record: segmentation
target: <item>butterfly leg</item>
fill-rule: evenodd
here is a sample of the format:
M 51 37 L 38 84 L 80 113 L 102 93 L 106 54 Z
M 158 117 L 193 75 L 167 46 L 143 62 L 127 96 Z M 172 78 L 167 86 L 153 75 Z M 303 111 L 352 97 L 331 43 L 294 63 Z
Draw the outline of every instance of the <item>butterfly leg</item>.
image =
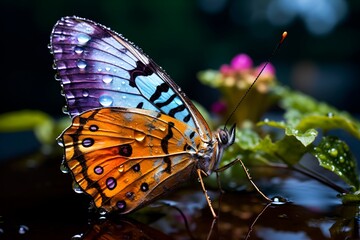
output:
M 219 172 L 216 171 L 215 174 L 216 172 L 217 183 L 219 190 L 221 194 L 225 193 L 226 192 L 222 189 L 221 184 L 221 182 Z
M 248 170 L 244 164 L 241 159 L 237 158 L 224 166 L 213 171 L 218 172 L 222 172 L 224 171 L 235 164 L 239 162 L 244 170 L 250 182 L 254 187 L 260 194 L 260 195 L 266 199 L 266 200 L 271 202 L 272 200 L 263 193 L 252 180 L 252 179 Z
M 203 170 L 199 169 L 197 169 L 197 173 L 199 178 L 199 180 L 201 184 L 202 189 L 206 198 L 208 204 L 214 218 L 217 218 L 217 215 L 216 215 L 211 203 L 210 197 L 208 196 L 207 191 L 205 188 L 205 186 L 203 182 L 201 174 L 205 174 L 205 172 Z

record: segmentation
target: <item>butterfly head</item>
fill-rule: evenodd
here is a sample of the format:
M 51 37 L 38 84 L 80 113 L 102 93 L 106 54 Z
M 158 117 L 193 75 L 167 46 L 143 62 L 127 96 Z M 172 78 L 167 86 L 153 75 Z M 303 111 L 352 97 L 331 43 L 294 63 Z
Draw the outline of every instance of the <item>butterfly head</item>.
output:
M 223 129 L 219 129 L 216 133 L 215 131 L 215 136 L 216 142 L 215 140 L 216 145 L 215 150 L 215 154 L 211 155 L 213 156 L 211 160 L 209 162 L 206 173 L 209 175 L 215 170 L 219 168 L 220 161 L 226 148 L 227 148 L 233 144 L 235 140 L 235 133 L 236 127 L 235 123 L 230 129 L 225 128 Z

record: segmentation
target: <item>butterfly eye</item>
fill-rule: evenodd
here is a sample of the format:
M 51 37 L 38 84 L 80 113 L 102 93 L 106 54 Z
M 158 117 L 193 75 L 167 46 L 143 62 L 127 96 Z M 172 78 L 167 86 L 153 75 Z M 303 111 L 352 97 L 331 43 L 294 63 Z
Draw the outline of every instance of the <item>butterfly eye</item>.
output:
M 229 139 L 228 137 L 228 133 L 224 130 L 221 129 L 219 132 L 219 138 L 222 144 L 227 144 Z

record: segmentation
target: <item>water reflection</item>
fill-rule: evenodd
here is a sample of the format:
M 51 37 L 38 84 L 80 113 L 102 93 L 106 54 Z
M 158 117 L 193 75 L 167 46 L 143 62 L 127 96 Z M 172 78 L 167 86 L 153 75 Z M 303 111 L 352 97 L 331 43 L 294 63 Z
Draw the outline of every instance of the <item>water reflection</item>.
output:
M 131 219 L 123 218 L 107 220 L 100 220 L 92 225 L 89 231 L 82 235 L 80 239 L 89 240 L 99 239 L 100 240 L 122 239 L 141 240 L 152 239 L 165 240 L 174 239 L 169 236 L 158 230 L 153 228 L 148 225 L 141 223 Z M 73 240 L 78 239 L 76 236 L 72 238 Z
M 253 178 L 270 197 L 283 197 L 290 201 L 284 204 L 270 205 L 257 193 L 251 193 L 244 191 L 233 191 L 227 190 L 221 197 L 216 189 L 209 192 L 212 199 L 214 208 L 219 217 L 215 223 L 199 186 L 193 185 L 174 191 L 168 196 L 152 205 L 126 216 L 111 216 L 106 219 L 98 220 L 99 216 L 92 216 L 87 210 L 90 200 L 87 196 L 75 194 L 70 187 L 70 179 L 64 179 L 62 173 L 57 169 L 58 161 L 50 161 L 41 167 L 26 170 L 13 167 L 0 168 L 0 182 L 5 183 L 2 187 L 2 192 L 4 197 L 0 198 L 0 224 L 0 239 L 69 239 L 76 234 L 79 239 L 124 239 L 131 237 L 130 239 L 222 239 L 303 239 L 359 239 L 358 213 L 359 205 L 343 205 L 336 196 L 336 192 L 317 182 L 288 173 L 275 172 L 276 177 L 272 176 L 266 177 L 265 172 L 261 171 L 261 181 L 256 177 L 255 168 L 251 169 Z M 89 216 L 92 220 L 87 224 Z
M 170 197 L 172 205 L 159 203 L 154 207 L 148 207 L 125 218 L 117 216 L 104 220 L 95 221 L 87 232 L 83 234 L 83 239 L 228 239 L 315 239 L 344 239 L 349 238 L 354 239 L 358 238 L 356 217 L 359 208 L 354 205 L 328 204 L 332 202 L 325 199 L 323 195 L 314 195 L 318 202 L 328 206 L 319 211 L 317 203 L 314 208 L 308 203 L 300 206 L 296 201 L 279 205 L 267 204 L 256 194 L 233 192 L 227 192 L 214 202 L 214 206 L 217 211 L 219 218 L 214 221 L 206 203 L 200 208 L 193 205 L 194 196 L 199 197 L 202 192 L 183 189 Z M 314 192 L 312 191 L 302 193 L 306 195 Z M 180 202 L 173 200 L 182 198 Z M 178 209 L 183 210 L 180 215 Z M 323 191 L 315 188 L 314 191 Z M 310 184 L 307 188 L 313 188 Z M 297 183 L 292 187 L 296 188 Z

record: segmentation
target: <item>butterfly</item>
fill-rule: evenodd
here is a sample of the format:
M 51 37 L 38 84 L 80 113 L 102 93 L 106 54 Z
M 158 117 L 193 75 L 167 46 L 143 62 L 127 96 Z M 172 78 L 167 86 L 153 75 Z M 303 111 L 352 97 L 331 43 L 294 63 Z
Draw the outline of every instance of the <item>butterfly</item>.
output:
M 96 22 L 75 16 L 62 17 L 55 25 L 51 34 L 49 47 L 54 59 L 54 67 L 57 71 L 55 78 L 60 81 L 66 101 L 66 111 L 72 118 L 72 124 L 60 135 L 59 140 L 64 148 L 64 164 L 71 173 L 76 184 L 81 190 L 91 196 L 96 207 L 107 212 L 116 211 L 122 214 L 131 212 L 150 203 L 162 195 L 169 192 L 180 184 L 195 177 L 199 178 L 204 193 L 214 217 L 216 217 L 202 180 L 202 176 L 208 176 L 219 168 L 219 164 L 225 149 L 234 143 L 235 137 L 235 124 L 229 129 L 224 128 L 213 132 L 194 104 L 168 75 L 140 49 L 121 35 Z

